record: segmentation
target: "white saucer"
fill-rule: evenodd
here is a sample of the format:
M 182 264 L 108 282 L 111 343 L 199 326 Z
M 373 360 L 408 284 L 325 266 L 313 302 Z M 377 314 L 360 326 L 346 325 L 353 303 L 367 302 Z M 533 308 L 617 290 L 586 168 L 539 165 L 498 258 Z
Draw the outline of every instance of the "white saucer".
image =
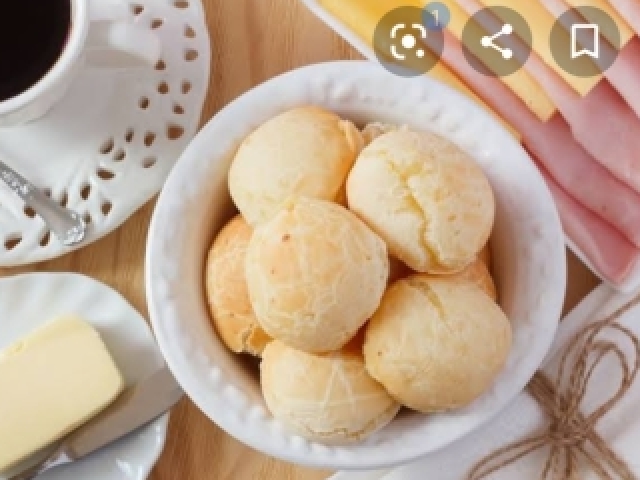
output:
M 110 288 L 85 276 L 69 274 L 36 273 L 0 279 L 0 350 L 39 326 L 61 315 L 70 314 L 79 315 L 98 329 L 126 380 L 130 384 L 143 379 L 163 366 L 164 362 L 146 321 L 122 296 Z M 59 468 L 41 476 L 38 480 L 145 480 L 163 449 L 168 425 L 168 413 L 141 430 L 75 464 Z M 1 474 L 0 480 L 7 480 Z
M 121 66 L 108 69 L 85 69 L 63 101 L 45 117 L 27 126 L 0 129 L 0 158 L 41 188 L 50 191 L 54 198 L 91 219 L 88 237 L 81 247 L 113 231 L 160 190 L 169 172 L 188 143 L 197 131 L 209 81 L 211 51 L 204 10 L 200 0 L 137 0 L 131 8 L 131 21 L 154 29 L 163 40 L 162 68 Z M 50 259 L 69 252 L 32 212 L 25 212 L 22 202 L 2 184 L 0 188 L 0 266 L 12 266 Z

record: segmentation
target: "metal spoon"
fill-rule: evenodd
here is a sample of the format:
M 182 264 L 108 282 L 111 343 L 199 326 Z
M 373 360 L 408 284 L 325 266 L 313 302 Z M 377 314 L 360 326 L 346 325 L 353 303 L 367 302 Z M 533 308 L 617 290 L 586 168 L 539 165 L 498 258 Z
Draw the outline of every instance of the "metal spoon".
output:
M 30 207 L 42 218 L 49 228 L 65 246 L 72 246 L 78 244 L 84 239 L 87 227 L 81 216 L 76 212 L 61 206 L 43 193 L 32 184 L 7 165 L 0 161 L 0 177 L 12 191 L 22 198 L 26 205 Z

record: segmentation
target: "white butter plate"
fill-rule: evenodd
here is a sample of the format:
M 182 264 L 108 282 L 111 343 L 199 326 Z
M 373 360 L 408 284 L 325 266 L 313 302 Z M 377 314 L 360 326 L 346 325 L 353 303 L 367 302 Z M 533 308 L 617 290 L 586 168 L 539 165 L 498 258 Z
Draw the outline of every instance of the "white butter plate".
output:
M 145 319 L 119 294 L 103 284 L 84 276 L 72 274 L 35 273 L 0 279 L 0 350 L 42 325 L 62 315 L 77 314 L 97 328 L 128 384 L 141 380 L 163 366 L 164 362 Z M 156 462 L 164 446 L 168 422 L 168 413 L 142 429 L 74 464 L 53 470 L 37 478 L 45 480 L 145 480 Z M 6 476 L 0 475 L 0 480 L 6 480 Z M 43 400 L 43 408 L 47 407 Z
M 115 65 L 109 68 L 85 68 L 62 101 L 43 118 L 24 126 L 0 129 L 0 159 L 47 192 L 58 202 L 76 210 L 90 222 L 86 241 L 74 248 L 83 247 L 113 231 L 159 191 L 172 167 L 197 130 L 209 83 L 211 50 L 204 9 L 200 0 L 137 0 L 130 3 L 130 22 L 147 27 L 157 33 L 162 42 L 162 61 L 155 68 L 148 66 Z M 46 227 L 42 220 L 24 207 L 20 199 L 0 182 L 0 266 L 11 266 L 47 260 L 69 252 Z

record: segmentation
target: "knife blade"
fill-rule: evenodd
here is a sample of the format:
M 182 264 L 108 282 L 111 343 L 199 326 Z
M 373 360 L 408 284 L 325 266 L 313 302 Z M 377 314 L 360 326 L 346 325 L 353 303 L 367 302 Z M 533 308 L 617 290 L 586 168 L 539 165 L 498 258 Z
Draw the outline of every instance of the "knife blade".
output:
M 53 468 L 76 461 L 107 446 L 153 421 L 170 410 L 185 395 L 167 367 L 164 367 L 150 376 L 125 390 L 118 396 L 114 402 L 99 414 L 64 438 L 55 451 L 40 463 L 17 475 L 13 476 L 9 480 L 25 480 L 34 478 L 44 472 Z
M 112 404 L 94 418 L 71 434 L 64 442 L 67 455 L 75 461 L 121 438 L 154 420 L 172 408 L 182 398 L 183 392 L 166 366 L 141 382 L 123 391 Z

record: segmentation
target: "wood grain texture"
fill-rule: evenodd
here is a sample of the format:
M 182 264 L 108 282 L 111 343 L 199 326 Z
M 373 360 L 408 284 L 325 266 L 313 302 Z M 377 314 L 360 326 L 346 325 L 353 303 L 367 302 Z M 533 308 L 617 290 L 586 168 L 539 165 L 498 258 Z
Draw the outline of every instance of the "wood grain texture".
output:
M 246 90 L 274 76 L 297 67 L 328 60 L 360 58 L 358 54 L 313 16 L 296 0 L 204 0 L 213 46 L 213 73 L 203 117 L 203 122 Z M 176 407 L 171 418 L 170 431 L 164 453 L 149 480 L 318 480 L 326 478 L 330 472 L 313 471 L 269 458 L 242 445 L 212 424 L 190 401 L 185 399 Z M 148 316 L 144 292 L 144 251 L 149 222 L 155 201 L 151 201 L 114 233 L 76 253 L 48 262 L 21 268 L 0 270 L 1 275 L 38 271 L 73 271 L 93 277 L 120 291 L 143 315 Z M 569 255 L 570 286 L 566 306 L 567 311 L 597 284 L 595 278 L 573 256 Z

